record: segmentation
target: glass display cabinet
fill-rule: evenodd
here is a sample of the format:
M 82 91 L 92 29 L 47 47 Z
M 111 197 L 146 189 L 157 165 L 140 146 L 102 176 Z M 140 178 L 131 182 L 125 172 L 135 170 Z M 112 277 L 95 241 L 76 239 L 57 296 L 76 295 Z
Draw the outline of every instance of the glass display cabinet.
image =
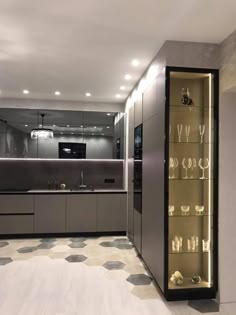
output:
M 218 70 L 166 67 L 166 152 L 165 187 L 166 191 L 165 202 L 165 225 L 166 229 L 165 246 L 165 295 L 168 300 L 214 298 L 217 290 L 217 251 L 218 243 L 217 239 L 218 187 Z

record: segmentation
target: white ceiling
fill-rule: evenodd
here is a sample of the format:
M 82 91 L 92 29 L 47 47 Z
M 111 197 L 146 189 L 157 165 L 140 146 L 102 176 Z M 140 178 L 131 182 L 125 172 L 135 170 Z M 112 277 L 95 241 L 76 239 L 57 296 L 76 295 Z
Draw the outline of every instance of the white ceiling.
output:
M 0 0 L 0 83 L 1 97 L 25 97 L 46 99 L 81 100 L 88 100 L 85 96 L 85 92 L 90 91 L 92 95 L 88 101 L 109 102 L 123 102 L 148 65 L 154 57 L 165 40 L 180 40 L 219 43 L 235 29 L 236 0 L 230 0 L 225 1 L 219 0 L 126 0 L 42 0 L 38 1 L 26 0 Z M 132 58 L 138 58 L 141 66 L 134 68 L 131 64 Z M 125 73 L 129 73 L 134 77 L 129 82 L 124 80 Z M 61 96 L 56 97 L 52 94 L 56 89 L 62 92 Z M 29 89 L 29 96 L 22 95 L 22 89 Z M 127 87 L 127 91 L 118 91 L 121 84 Z M 121 99 L 114 98 L 117 93 L 121 94 Z

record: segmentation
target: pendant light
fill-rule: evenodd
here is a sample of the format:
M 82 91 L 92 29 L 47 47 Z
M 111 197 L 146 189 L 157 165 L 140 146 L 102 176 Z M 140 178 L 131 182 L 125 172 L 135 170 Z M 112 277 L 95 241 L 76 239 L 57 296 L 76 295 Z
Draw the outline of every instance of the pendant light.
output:
M 41 128 L 36 128 L 31 130 L 31 138 L 34 139 L 49 139 L 53 138 L 54 134 L 52 129 L 46 128 L 43 127 L 45 114 L 42 113 L 41 116 L 42 121 Z

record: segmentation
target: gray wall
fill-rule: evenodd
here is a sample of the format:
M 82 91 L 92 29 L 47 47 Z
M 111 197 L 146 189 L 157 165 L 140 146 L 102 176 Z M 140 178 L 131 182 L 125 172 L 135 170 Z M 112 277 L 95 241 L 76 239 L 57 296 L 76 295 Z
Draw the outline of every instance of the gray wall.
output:
M 123 189 L 123 166 L 124 162 L 121 160 L 104 161 L 90 160 L 32 160 L 28 159 L 10 160 L 0 160 L 0 174 L 1 178 L 0 183 L 0 190 L 7 189 L 20 189 L 24 188 L 35 189 L 48 189 L 48 180 L 56 180 L 60 183 L 66 183 L 67 188 L 71 188 L 75 185 L 80 183 L 80 173 L 82 169 L 84 172 L 84 183 L 87 185 L 94 185 L 95 188 L 100 189 L 105 189 L 109 188 L 114 189 Z M 115 183 L 104 183 L 105 178 L 114 179 Z
M 113 146 L 113 158 L 116 159 L 117 153 L 117 140 L 119 137 L 120 141 L 120 158 L 123 159 L 124 159 L 125 149 L 125 126 L 126 116 L 122 113 L 118 113 L 115 118 L 114 121 L 114 127 Z
M 96 136 L 83 136 L 85 137 L 70 135 L 65 135 L 61 136 L 56 134 L 53 139 L 41 140 L 35 140 L 29 139 L 29 157 L 34 158 L 58 158 L 58 142 L 71 142 L 86 143 L 86 159 L 112 159 L 112 145 L 113 147 L 112 137 Z

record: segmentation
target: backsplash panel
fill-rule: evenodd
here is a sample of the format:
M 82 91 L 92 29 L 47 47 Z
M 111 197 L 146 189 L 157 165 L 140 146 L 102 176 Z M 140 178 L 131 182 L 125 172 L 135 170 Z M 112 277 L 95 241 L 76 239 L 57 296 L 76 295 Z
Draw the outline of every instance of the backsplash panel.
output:
M 93 185 L 95 189 L 123 189 L 123 178 L 124 160 L 41 160 L 19 159 L 16 160 L 12 159 L 2 159 L 0 162 L 0 190 L 12 189 L 19 190 L 26 188 L 31 189 L 48 189 L 48 181 L 56 181 L 59 183 L 65 183 L 67 188 L 71 188 L 80 183 L 80 174 L 82 169 L 84 173 L 84 185 Z M 104 180 L 108 178 L 114 179 L 114 183 L 105 183 Z

